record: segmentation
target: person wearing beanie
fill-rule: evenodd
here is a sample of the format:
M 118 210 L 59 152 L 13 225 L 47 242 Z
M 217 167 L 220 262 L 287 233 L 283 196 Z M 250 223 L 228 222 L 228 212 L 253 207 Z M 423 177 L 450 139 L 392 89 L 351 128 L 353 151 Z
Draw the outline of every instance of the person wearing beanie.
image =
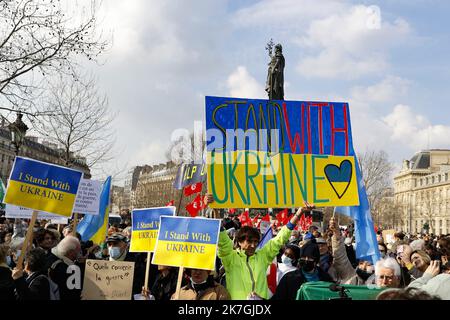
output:
M 296 300 L 297 292 L 303 283 L 308 282 L 319 281 L 334 282 L 329 274 L 321 269 L 319 265 L 320 259 L 320 253 L 318 245 L 315 241 L 309 241 L 300 248 L 300 257 L 297 268 L 296 270 L 288 273 L 282 278 L 272 299 L 275 300 Z

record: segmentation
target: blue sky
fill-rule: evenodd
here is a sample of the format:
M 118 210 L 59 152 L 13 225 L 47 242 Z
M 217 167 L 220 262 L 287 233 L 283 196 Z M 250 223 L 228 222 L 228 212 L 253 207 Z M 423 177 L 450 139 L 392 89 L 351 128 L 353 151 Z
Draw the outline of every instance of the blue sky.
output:
M 98 76 L 100 86 L 108 96 L 111 109 L 120 112 L 113 124 L 117 134 L 116 160 L 109 165 L 111 171 L 141 164 L 154 164 L 167 161 L 164 154 L 174 130 L 181 128 L 192 130 L 195 120 L 203 120 L 204 95 L 265 98 L 264 85 L 267 69 L 268 57 L 264 47 L 269 39 L 282 43 L 286 60 L 285 81 L 285 98 L 289 100 L 311 100 L 346 101 L 350 103 L 355 149 L 359 152 L 369 149 L 384 149 L 397 165 L 417 151 L 427 148 L 429 139 L 431 148 L 450 148 L 450 109 L 445 107 L 450 99 L 450 93 L 447 86 L 450 81 L 450 38 L 448 18 L 450 2 L 430 0 L 341 1 L 327 0 L 232 1 L 222 0 L 177 1 L 136 0 L 130 1 L 109 0 L 104 2 L 103 28 L 114 32 L 114 41 L 101 66 L 88 65 Z

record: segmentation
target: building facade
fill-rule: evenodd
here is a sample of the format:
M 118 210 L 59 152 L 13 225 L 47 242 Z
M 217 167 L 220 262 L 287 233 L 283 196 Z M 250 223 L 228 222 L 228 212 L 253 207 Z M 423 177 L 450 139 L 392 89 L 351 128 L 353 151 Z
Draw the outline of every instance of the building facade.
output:
M 56 146 L 45 142 L 39 143 L 38 138 L 27 136 L 24 141 L 19 151 L 20 156 L 26 157 L 46 162 L 64 166 L 65 162 L 62 153 L 63 151 Z M 12 143 L 11 132 L 5 127 L 0 127 L 0 171 L 1 177 L 5 185 L 10 174 L 15 158 L 15 148 Z M 83 172 L 86 179 L 91 178 L 90 170 L 84 158 L 78 158 L 74 156 L 72 168 Z
M 136 208 L 141 208 L 165 206 L 170 201 L 174 200 L 174 204 L 177 208 L 178 215 L 187 215 L 185 208 L 185 206 L 195 198 L 197 194 L 187 197 L 183 195 L 183 190 L 178 190 L 173 188 L 173 184 L 175 180 L 179 167 L 172 162 L 168 162 L 150 166 L 149 165 L 142 167 L 136 187 L 133 206 Z M 203 193 L 206 190 L 204 186 Z
M 401 223 L 395 227 L 404 231 L 413 233 L 426 232 L 437 234 L 450 234 L 450 150 L 434 149 L 419 152 L 412 157 L 411 160 L 404 160 L 402 169 L 394 178 L 394 196 L 395 202 L 402 215 Z

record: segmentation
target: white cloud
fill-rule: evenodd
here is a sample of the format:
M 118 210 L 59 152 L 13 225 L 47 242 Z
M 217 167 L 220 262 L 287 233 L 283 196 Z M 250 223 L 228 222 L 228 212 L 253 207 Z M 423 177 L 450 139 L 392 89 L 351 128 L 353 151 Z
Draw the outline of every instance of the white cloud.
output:
M 305 36 L 297 38 L 296 42 L 307 52 L 301 60 L 297 67 L 297 71 L 306 77 L 332 78 L 355 79 L 367 75 L 378 75 L 383 73 L 387 70 L 389 65 L 386 53 L 388 48 L 399 43 L 404 38 L 410 34 L 410 28 L 407 22 L 401 19 L 390 22 L 381 20 L 379 25 L 372 25 L 373 7 L 358 5 L 356 6 L 348 6 L 348 9 L 336 14 L 331 13 L 328 17 L 312 21 Z
M 259 98 L 263 99 L 267 97 L 263 95 L 264 91 L 264 87 L 253 77 L 249 74 L 245 66 L 238 66 L 235 71 L 228 76 L 227 83 L 227 88 L 228 86 L 230 96 L 234 97 L 243 98 Z
M 135 154 L 136 154 L 131 164 L 133 165 L 154 164 L 160 163 L 164 163 L 168 161 L 165 156 L 167 149 L 167 145 L 157 142 L 150 142 L 148 143 L 141 143 L 140 147 Z
M 422 115 L 413 113 L 410 106 L 404 105 L 396 105 L 391 113 L 382 119 L 388 126 L 391 132 L 392 142 L 401 143 L 406 145 L 411 149 L 415 151 L 428 148 L 450 148 L 450 143 L 449 139 L 450 135 L 450 126 L 442 125 L 432 125 L 426 117 Z
M 379 83 L 366 87 L 358 86 L 351 89 L 351 95 L 354 99 L 359 100 L 363 100 L 373 102 L 389 102 L 395 99 L 401 98 L 405 96 L 408 92 L 411 81 L 395 76 L 388 76 Z

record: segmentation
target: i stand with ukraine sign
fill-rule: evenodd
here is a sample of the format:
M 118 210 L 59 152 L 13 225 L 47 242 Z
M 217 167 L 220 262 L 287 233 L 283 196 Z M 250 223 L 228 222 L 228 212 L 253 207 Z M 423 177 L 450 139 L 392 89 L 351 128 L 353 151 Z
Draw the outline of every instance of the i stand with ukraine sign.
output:
M 35 210 L 47 212 L 69 217 L 72 215 L 76 197 L 81 178 L 83 173 L 79 171 L 35 160 L 20 157 L 16 157 L 10 176 L 4 200 L 5 203 Z
M 221 220 L 215 219 L 198 218 L 176 217 L 161 216 L 159 233 L 152 262 L 152 264 L 210 270 L 214 270 L 218 238 Z
M 176 208 L 173 206 L 169 206 L 165 207 L 161 207 L 142 209 L 134 209 L 132 212 L 132 231 L 130 248 L 130 252 L 153 252 L 154 250 L 157 238 L 160 220 L 160 216 L 174 216 Z

